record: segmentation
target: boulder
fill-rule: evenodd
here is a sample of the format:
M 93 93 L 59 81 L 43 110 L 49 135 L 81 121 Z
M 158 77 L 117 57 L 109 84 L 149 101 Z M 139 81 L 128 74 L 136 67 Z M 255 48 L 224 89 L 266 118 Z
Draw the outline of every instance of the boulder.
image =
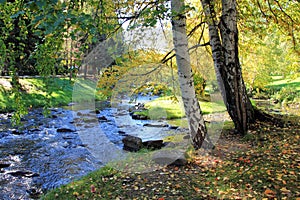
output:
M 178 149 L 175 149 L 171 150 L 162 150 L 157 152 L 153 154 L 152 159 L 155 162 L 160 165 L 166 165 L 183 166 L 187 164 L 187 162 L 186 155 L 184 150 Z
M 149 140 L 151 141 L 146 141 L 142 143 L 144 145 L 142 146 L 148 149 L 161 149 L 164 145 L 163 140 Z
M 125 137 L 122 139 L 123 145 L 124 143 L 123 149 L 129 151 L 137 151 L 141 149 L 143 144 L 142 141 L 142 139 L 138 137 L 129 135 Z

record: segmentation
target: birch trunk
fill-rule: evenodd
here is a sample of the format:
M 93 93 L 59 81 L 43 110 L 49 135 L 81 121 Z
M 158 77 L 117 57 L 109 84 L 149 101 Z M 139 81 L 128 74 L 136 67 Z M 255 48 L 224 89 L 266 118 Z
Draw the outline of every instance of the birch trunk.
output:
M 238 38 L 237 19 L 236 0 L 222 0 L 222 17 L 218 26 L 216 16 L 214 9 L 214 2 L 207 0 L 202 0 L 202 5 L 208 22 L 209 30 L 210 42 L 213 54 L 213 58 L 218 81 L 223 98 L 228 111 L 235 125 L 236 130 L 241 134 L 245 134 L 247 131 L 249 123 L 254 120 L 254 110 L 246 93 L 245 85 L 242 76 L 241 68 L 238 56 Z
M 173 41 L 175 49 L 177 66 L 178 66 L 178 71 L 181 93 L 182 91 L 182 98 L 186 115 L 188 120 L 190 135 L 195 149 L 199 149 L 202 145 L 206 148 L 211 148 L 212 146 L 211 142 L 207 138 L 207 131 L 200 107 L 199 103 L 196 97 L 193 78 L 192 71 L 190 63 L 190 56 L 188 52 L 188 42 L 186 32 L 186 18 L 182 11 L 184 7 L 184 0 L 171 0 L 172 16 L 172 25 Z

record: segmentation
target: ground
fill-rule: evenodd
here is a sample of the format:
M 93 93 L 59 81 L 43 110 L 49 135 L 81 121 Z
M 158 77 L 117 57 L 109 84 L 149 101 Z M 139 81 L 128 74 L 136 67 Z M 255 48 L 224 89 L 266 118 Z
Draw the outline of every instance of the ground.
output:
M 130 173 L 113 169 L 107 167 L 80 180 L 53 191 L 48 194 L 44 199 L 157 199 L 161 200 L 166 199 L 272 199 L 300 199 L 300 187 L 298 183 L 299 179 L 300 163 L 299 155 L 300 151 L 299 136 L 300 138 L 300 128 L 299 124 L 292 124 L 279 127 L 267 122 L 258 122 L 251 127 L 251 129 L 245 137 L 238 136 L 229 128 L 224 130 L 214 150 L 210 152 L 200 150 L 193 152 L 193 156 L 189 164 L 181 167 L 171 166 L 165 167 L 146 173 Z

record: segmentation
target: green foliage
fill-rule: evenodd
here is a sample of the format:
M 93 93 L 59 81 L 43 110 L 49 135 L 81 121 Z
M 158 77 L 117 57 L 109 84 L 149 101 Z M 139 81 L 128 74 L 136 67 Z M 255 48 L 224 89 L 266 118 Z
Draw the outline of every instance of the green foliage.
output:
M 113 66 L 110 68 L 108 68 L 104 70 L 100 76 L 98 83 L 98 89 L 97 94 L 107 96 L 105 97 L 110 98 L 112 95 L 113 89 L 118 82 L 126 72 L 129 69 L 126 67 Z
M 193 77 L 194 79 L 194 85 L 196 94 L 198 98 L 204 97 L 205 93 L 206 81 L 200 73 L 194 73 Z
M 13 88 L 11 91 L 15 103 L 12 107 L 16 110 L 15 115 L 16 123 L 26 111 L 23 101 L 27 97 L 23 95 L 18 82 L 18 76 L 23 75 L 34 75 L 38 74 L 44 77 L 48 77 L 59 72 L 62 65 L 69 67 L 74 64 L 79 65 L 79 61 L 74 61 L 74 57 L 78 58 L 85 53 L 91 44 L 95 44 L 104 39 L 104 36 L 114 31 L 118 25 L 118 21 L 114 18 L 115 14 L 114 10 L 111 6 L 113 2 L 107 1 L 101 1 L 101 5 L 99 8 L 99 2 L 89 1 L 60 1 L 54 0 L 46 1 L 42 0 L 36 1 L 27 1 L 17 0 L 13 2 L 0 3 L 0 28 L 1 32 L 0 41 L 0 69 L 3 75 L 10 75 L 12 78 L 12 84 Z M 43 106 L 46 108 L 51 106 L 52 91 L 47 87 L 52 79 L 45 79 L 45 81 L 49 81 L 44 88 L 43 92 L 46 92 Z
M 134 92 L 134 94 L 139 95 L 145 96 L 150 95 L 150 96 L 154 95 L 159 96 L 164 96 L 172 93 L 172 91 L 164 85 L 156 83 L 150 82 L 147 83 L 137 88 Z
M 287 77 L 295 77 L 299 76 L 300 67 L 299 62 L 299 37 L 299 26 L 295 25 L 300 23 L 300 17 L 299 12 L 295 12 L 298 4 L 294 1 L 278 1 L 272 5 L 269 1 L 247 1 L 240 1 L 240 12 L 239 29 L 241 34 L 239 35 L 240 42 L 239 42 L 241 61 L 243 68 L 243 77 L 249 89 L 250 93 L 257 89 L 264 90 L 266 85 L 272 82 L 271 76 L 280 75 Z
M 284 78 L 281 76 L 274 76 L 273 78 L 273 82 L 267 86 L 267 94 L 274 100 L 280 102 L 291 103 L 293 102 L 298 104 L 297 99 L 299 99 L 300 95 L 300 77 L 295 79 L 292 79 Z
M 291 102 L 295 100 L 295 99 L 300 97 L 300 92 L 297 92 L 294 87 L 284 87 L 279 90 L 281 91 L 276 92 L 273 96 L 272 95 L 273 99 L 280 101 L 278 102 L 283 102 L 283 101 L 287 102 Z

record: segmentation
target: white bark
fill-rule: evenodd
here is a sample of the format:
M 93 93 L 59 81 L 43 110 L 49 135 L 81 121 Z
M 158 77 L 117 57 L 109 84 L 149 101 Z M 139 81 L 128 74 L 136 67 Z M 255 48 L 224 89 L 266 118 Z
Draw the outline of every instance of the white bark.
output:
M 177 66 L 178 66 L 178 71 L 181 93 L 182 91 L 182 98 L 186 115 L 187 117 L 192 141 L 195 148 L 198 149 L 201 147 L 207 135 L 207 131 L 198 100 L 197 100 L 195 92 L 192 71 L 190 61 L 190 56 L 188 52 L 188 43 L 186 31 L 186 18 L 182 11 L 184 7 L 184 0 L 171 0 L 172 16 L 172 23 L 173 41 L 175 49 Z M 206 141 L 205 145 L 209 144 L 210 145 L 205 147 L 211 147 L 209 142 L 208 144 Z
M 235 125 L 236 130 L 243 134 L 246 133 L 249 123 L 254 119 L 253 114 L 253 108 L 247 95 L 245 86 L 243 81 L 241 69 L 238 56 L 238 40 L 237 19 L 236 0 L 222 0 L 222 15 L 220 23 L 217 24 L 216 15 L 214 9 L 214 2 L 209 0 L 201 0 L 202 4 L 207 20 L 209 27 L 210 42 L 213 54 L 213 58 L 218 81 L 225 104 L 230 115 Z
M 218 84 L 220 92 L 221 92 L 223 99 L 225 105 L 227 106 L 228 103 L 227 100 L 225 88 L 222 76 L 222 72 L 224 65 L 225 59 L 224 61 L 223 49 L 220 37 L 219 38 L 219 33 L 218 28 L 216 22 L 216 18 L 214 10 L 213 4 L 209 4 L 210 0 L 202 0 L 202 5 L 206 18 L 209 30 L 210 43 L 212 50 L 212 54 L 214 62 L 214 67 Z

